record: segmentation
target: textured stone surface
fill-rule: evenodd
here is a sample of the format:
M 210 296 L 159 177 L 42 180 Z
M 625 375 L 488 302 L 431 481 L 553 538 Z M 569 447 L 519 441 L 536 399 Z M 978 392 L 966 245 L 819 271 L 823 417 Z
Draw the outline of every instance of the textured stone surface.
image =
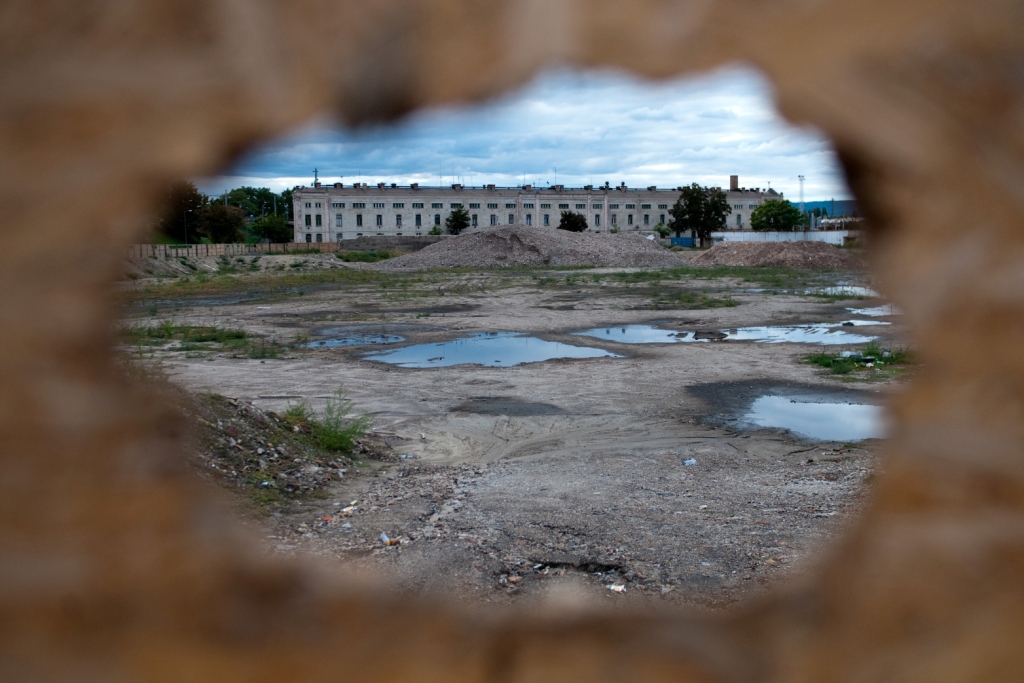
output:
M 1024 313 L 1024 83 L 1023 8 L 1014 0 L 781 0 L 769 3 L 746 0 L 253 0 L 8 0 L 0 6 L 0 289 L 0 674 L 9 681 L 314 681 L 318 680 L 531 681 L 915 681 L 1018 680 L 1024 675 Z M 387 119 L 427 105 L 478 100 L 513 88 L 553 61 L 588 67 L 617 66 L 654 78 L 707 69 L 737 59 L 762 67 L 776 85 L 779 107 L 792 121 L 817 125 L 835 140 L 858 198 L 874 220 L 873 251 L 883 287 L 912 319 L 925 370 L 896 407 L 895 430 L 872 510 L 804 582 L 762 603 L 714 620 L 694 615 L 476 614 L 379 596 L 318 569 L 257 558 L 226 516 L 172 466 L 179 436 L 155 398 L 117 378 L 111 359 L 112 281 L 124 248 L 138 237 L 157 188 L 172 178 L 216 171 L 248 146 L 330 110 L 347 122 Z

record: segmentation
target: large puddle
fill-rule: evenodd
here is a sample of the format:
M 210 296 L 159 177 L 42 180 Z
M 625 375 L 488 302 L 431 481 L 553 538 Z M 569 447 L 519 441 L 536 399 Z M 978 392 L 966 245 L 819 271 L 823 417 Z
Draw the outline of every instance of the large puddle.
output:
M 686 341 L 691 337 L 691 333 L 672 330 L 665 330 L 649 325 L 625 325 L 627 326 L 595 328 L 572 333 L 576 335 L 587 336 L 620 343 L 631 344 L 674 343 Z
M 616 358 L 623 357 L 602 349 L 574 346 L 509 332 L 478 333 L 467 338 L 432 344 L 420 344 L 365 356 L 366 360 L 386 363 L 405 368 L 425 368 L 446 367 L 465 364 L 474 364 L 489 367 L 507 367 L 555 359 Z
M 764 343 L 781 343 L 785 342 L 824 345 L 842 345 L 863 344 L 876 340 L 878 336 L 850 333 L 849 329 L 867 326 L 889 325 L 888 322 L 869 320 L 851 320 L 843 322 L 798 325 L 788 326 L 773 326 L 751 327 L 722 330 L 726 335 L 725 339 L 739 341 L 754 341 Z
M 769 395 L 757 398 L 740 421 L 762 427 L 785 429 L 802 436 L 816 440 L 853 442 L 883 436 L 883 409 L 873 405 L 842 402 L 825 402 L 808 398 Z

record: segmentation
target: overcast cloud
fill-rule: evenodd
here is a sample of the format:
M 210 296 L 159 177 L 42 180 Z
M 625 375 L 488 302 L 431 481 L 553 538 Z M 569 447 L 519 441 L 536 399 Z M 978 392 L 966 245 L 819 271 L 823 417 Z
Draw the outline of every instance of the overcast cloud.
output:
M 798 174 L 806 176 L 805 199 L 850 198 L 831 145 L 817 132 L 789 127 L 774 111 L 769 86 L 753 71 L 733 69 L 702 78 L 649 84 L 619 74 L 556 72 L 544 75 L 518 93 L 488 105 L 423 112 L 393 126 L 350 131 L 317 124 L 254 152 L 223 177 L 199 180 L 200 187 L 212 195 L 240 185 L 266 186 L 278 191 L 311 182 L 316 167 L 323 182 L 418 183 L 517 186 L 525 182 L 545 186 L 556 182 L 569 186 L 624 182 L 633 187 L 673 187 L 694 182 L 712 186 L 728 186 L 728 175 L 740 174 L 743 187 L 774 187 L 796 202 L 799 193 Z

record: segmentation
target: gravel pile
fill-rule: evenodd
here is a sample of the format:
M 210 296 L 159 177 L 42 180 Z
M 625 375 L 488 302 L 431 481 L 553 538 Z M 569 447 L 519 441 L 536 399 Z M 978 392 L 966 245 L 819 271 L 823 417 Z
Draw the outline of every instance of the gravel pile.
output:
M 554 266 L 582 266 L 587 265 L 625 267 L 670 266 L 685 263 L 684 258 L 637 234 L 575 233 L 549 228 L 513 225 L 471 233 L 445 239 L 416 252 L 380 263 L 376 268 L 384 271 L 447 268 L 556 265 Z
M 802 242 L 749 242 L 723 243 L 713 247 L 692 260 L 693 265 L 702 266 L 742 266 L 833 270 L 862 270 L 866 265 L 853 254 L 828 244 L 820 242 L 800 241 Z

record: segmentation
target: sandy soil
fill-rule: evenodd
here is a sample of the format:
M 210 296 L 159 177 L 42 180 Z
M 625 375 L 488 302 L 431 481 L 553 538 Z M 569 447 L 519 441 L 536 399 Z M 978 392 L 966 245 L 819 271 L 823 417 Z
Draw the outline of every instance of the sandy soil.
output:
M 311 553 L 372 572 L 391 571 L 397 590 L 448 590 L 460 599 L 504 602 L 566 589 L 624 602 L 674 601 L 711 606 L 726 605 L 806 566 L 809 556 L 857 513 L 874 469 L 877 441 L 850 444 L 811 442 L 777 430 L 742 431 L 733 422 L 753 399 L 780 387 L 839 392 L 881 404 L 899 380 L 849 381 L 799 361 L 818 346 L 741 342 L 622 345 L 567 334 L 572 331 L 602 325 L 652 322 L 682 330 L 726 328 L 770 323 L 839 321 L 851 317 L 846 308 L 878 305 L 878 300 L 837 301 L 757 288 L 733 279 L 676 282 L 713 297 L 732 296 L 739 306 L 678 311 L 639 285 L 573 280 L 573 274 L 493 272 L 448 274 L 414 296 L 360 285 L 227 305 L 194 305 L 184 300 L 144 322 L 169 318 L 179 323 L 234 327 L 281 340 L 328 338 L 348 329 L 385 331 L 407 337 L 408 343 L 444 341 L 482 331 L 520 331 L 551 340 L 612 350 L 623 358 L 548 361 L 509 368 L 459 366 L 441 369 L 401 369 L 361 359 L 367 348 L 289 349 L 281 359 L 256 360 L 209 353 L 162 352 L 171 379 L 189 390 L 208 390 L 253 401 L 261 409 L 279 411 L 301 399 L 318 408 L 342 385 L 360 410 L 369 413 L 399 460 L 394 463 L 370 463 L 335 486 L 326 499 L 298 503 L 257 523 L 272 552 Z M 876 329 L 895 342 L 906 338 L 898 317 L 885 317 L 896 324 Z M 825 282 L 855 283 L 855 275 L 822 275 Z M 592 269 L 584 278 L 610 273 Z M 381 533 L 399 544 L 384 545 Z

